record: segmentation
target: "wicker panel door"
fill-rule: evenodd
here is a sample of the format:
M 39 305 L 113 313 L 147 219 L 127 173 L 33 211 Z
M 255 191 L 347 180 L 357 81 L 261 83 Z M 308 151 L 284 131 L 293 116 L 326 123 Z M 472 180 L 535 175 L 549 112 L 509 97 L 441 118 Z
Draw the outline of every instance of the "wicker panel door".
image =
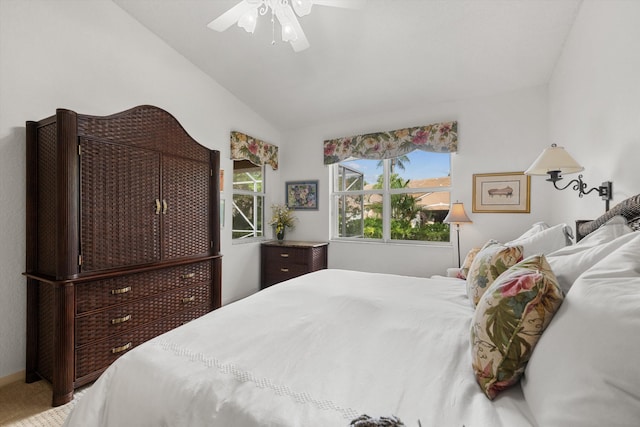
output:
M 160 261 L 160 154 L 156 152 L 108 142 L 81 138 L 80 175 L 80 203 L 81 215 L 80 236 L 82 260 L 81 271 L 85 272 Z
M 209 233 L 209 204 L 210 190 L 209 186 L 211 169 L 209 163 L 175 156 L 164 155 L 162 160 L 163 234 L 163 259 L 172 259 L 209 254 L 211 246 L 211 237 Z

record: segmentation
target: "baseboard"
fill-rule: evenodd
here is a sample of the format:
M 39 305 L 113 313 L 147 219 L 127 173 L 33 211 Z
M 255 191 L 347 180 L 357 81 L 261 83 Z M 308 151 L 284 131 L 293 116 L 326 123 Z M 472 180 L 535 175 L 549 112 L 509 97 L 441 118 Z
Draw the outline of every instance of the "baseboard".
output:
M 16 373 L 15 373 L 5 377 L 0 378 L 0 387 L 20 380 L 24 381 L 25 377 L 25 371 L 21 371 Z

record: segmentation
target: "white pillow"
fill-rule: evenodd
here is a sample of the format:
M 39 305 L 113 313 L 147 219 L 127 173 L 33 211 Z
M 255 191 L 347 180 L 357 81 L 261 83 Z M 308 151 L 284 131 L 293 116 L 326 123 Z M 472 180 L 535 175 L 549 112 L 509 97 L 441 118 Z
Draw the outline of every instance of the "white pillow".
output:
M 597 426 L 638 427 L 640 417 L 640 330 L 640 233 L 634 233 L 634 237 L 595 265 L 578 278 L 538 343 L 529 361 L 522 383 L 522 388 L 527 402 L 536 419 L 538 425 L 548 427 L 578 426 L 582 427 Z
M 581 246 L 578 244 L 563 248 L 548 255 L 547 260 L 558 281 L 560 287 L 566 295 L 577 278 L 595 264 L 619 247 L 636 237 L 633 233 L 628 233 L 608 242 L 595 245 Z
M 544 230 L 550 228 L 550 226 L 544 222 L 537 222 L 532 225 L 531 228 L 526 231 L 520 236 L 516 239 L 513 240 L 515 240 L 527 238 Z
M 625 218 L 619 215 L 617 215 L 608 220 L 608 221 L 593 232 L 586 236 L 575 245 L 578 246 L 592 246 L 612 241 L 613 240 L 618 237 L 633 231 L 627 224 L 627 222 Z
M 567 225 L 563 223 L 538 232 L 529 236 L 519 238 L 506 243 L 505 246 L 523 246 L 523 257 L 526 258 L 533 255 L 542 254 L 547 254 L 564 247 L 571 243 L 568 237 L 571 230 Z

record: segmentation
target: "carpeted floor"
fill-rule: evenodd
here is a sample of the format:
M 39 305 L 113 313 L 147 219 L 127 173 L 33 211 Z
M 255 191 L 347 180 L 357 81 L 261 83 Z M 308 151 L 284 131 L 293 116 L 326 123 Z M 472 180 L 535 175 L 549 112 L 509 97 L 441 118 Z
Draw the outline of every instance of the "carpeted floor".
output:
M 29 384 L 19 381 L 0 387 L 0 426 L 21 427 L 57 427 L 61 426 L 83 390 L 76 391 L 74 400 L 67 404 L 55 408 L 51 407 L 52 389 L 48 382 L 42 380 Z

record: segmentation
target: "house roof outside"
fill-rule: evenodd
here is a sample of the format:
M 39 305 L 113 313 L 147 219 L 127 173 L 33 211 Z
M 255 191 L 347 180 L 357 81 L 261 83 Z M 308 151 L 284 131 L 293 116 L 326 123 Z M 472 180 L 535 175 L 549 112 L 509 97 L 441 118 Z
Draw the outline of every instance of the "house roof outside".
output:
M 431 211 L 448 211 L 450 206 L 450 193 L 447 191 L 427 191 L 421 192 L 411 193 L 416 200 L 417 204 L 422 210 Z M 421 179 L 408 181 L 407 188 L 413 189 L 428 188 L 450 187 L 451 180 L 449 176 L 445 177 Z M 378 195 L 373 195 L 367 200 L 372 203 L 382 203 L 382 198 Z M 373 189 L 373 184 L 367 184 L 364 188 L 368 190 Z
M 450 193 L 447 191 L 441 191 L 437 192 L 433 192 L 423 193 L 415 198 L 419 206 L 425 210 L 444 210 L 448 211 L 450 206 Z M 410 180 L 407 186 L 409 188 L 427 188 L 450 187 L 451 183 L 451 179 L 448 177 L 432 178 L 417 180 Z

